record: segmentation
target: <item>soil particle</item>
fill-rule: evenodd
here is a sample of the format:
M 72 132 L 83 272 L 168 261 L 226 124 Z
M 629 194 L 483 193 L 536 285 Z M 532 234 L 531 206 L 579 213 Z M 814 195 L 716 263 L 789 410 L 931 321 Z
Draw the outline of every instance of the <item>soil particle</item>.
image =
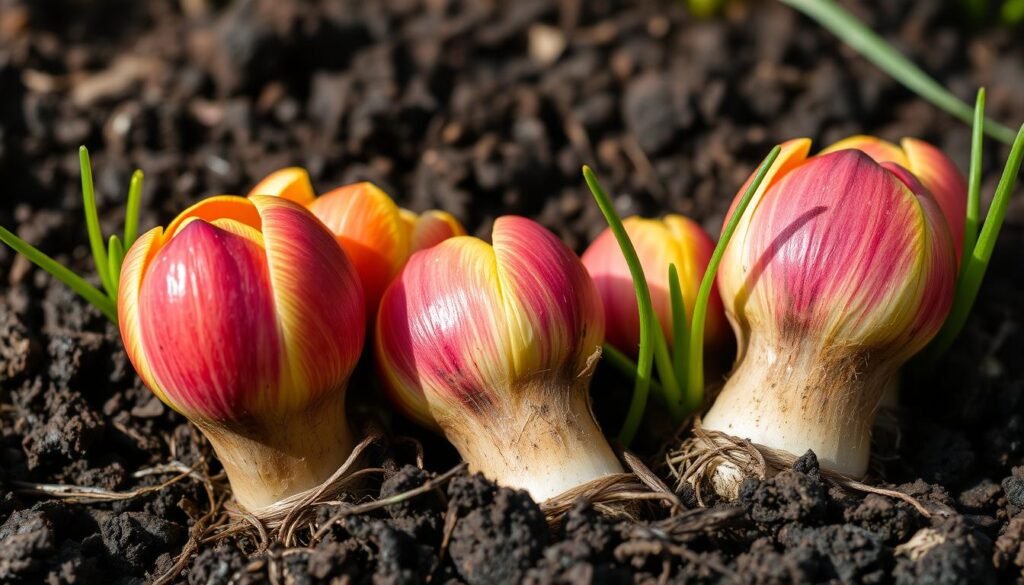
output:
M 33 416 L 28 420 L 29 426 L 22 443 L 30 470 L 42 467 L 59 469 L 61 465 L 84 458 L 88 450 L 99 442 L 105 428 L 105 423 L 102 417 L 91 409 L 80 394 L 69 390 L 50 386 L 45 393 L 45 419 L 39 420 Z
M 885 549 L 883 539 L 877 534 L 856 526 L 846 525 L 833 525 L 821 527 L 809 527 L 790 525 L 782 529 L 779 534 L 779 542 L 788 549 L 808 549 L 811 553 L 810 557 L 817 562 L 811 581 L 820 582 L 834 580 L 845 583 L 882 583 L 892 563 L 891 554 Z
M 528 569 L 536 564 L 548 542 L 548 527 L 541 511 L 526 492 L 498 487 L 478 474 L 454 479 L 449 486 L 450 513 L 457 514 L 449 548 L 450 555 L 459 574 L 469 585 L 492 585 L 513 584 L 521 582 Z
M 99 524 L 103 542 L 110 559 L 125 570 L 135 573 L 144 572 L 151 569 L 157 556 L 163 552 L 183 544 L 185 531 L 178 525 L 145 512 L 127 512 L 116 514 L 101 511 L 94 514 Z
M 440 542 L 443 519 L 444 505 L 438 492 L 432 492 L 388 506 L 387 511 L 391 519 L 392 526 L 420 542 Z M 432 477 L 432 474 L 412 465 L 407 465 L 381 483 L 380 498 L 388 498 L 404 493 L 421 486 Z
M 829 510 L 827 491 L 818 472 L 817 461 L 803 457 L 798 459 L 795 467 L 805 471 L 786 470 L 769 479 L 761 481 L 752 478 L 745 480 L 740 489 L 740 500 L 750 519 L 758 526 L 765 530 L 776 529 L 786 524 L 795 523 L 811 525 L 824 523 Z
M 98 536 L 94 533 L 96 525 L 86 512 L 72 508 L 65 508 L 59 504 L 39 504 L 30 509 L 15 511 L 0 528 L 0 580 L 5 583 L 71 582 L 101 582 L 104 566 L 105 552 Z
M 956 500 L 962 511 L 978 514 L 985 514 L 994 516 L 998 514 L 1000 506 L 1005 505 L 1008 501 L 1004 494 L 1006 490 L 1005 483 L 1009 478 L 1003 479 L 1004 487 L 989 479 L 985 478 L 973 486 L 963 491 Z
M 921 525 L 921 517 L 911 505 L 902 501 L 874 494 L 869 494 L 854 507 L 844 510 L 844 520 L 878 535 L 886 544 L 895 545 L 908 540 Z
M 1012 475 L 1007 477 L 1002 480 L 1001 485 L 1007 501 L 1011 515 L 1015 515 L 1022 510 L 1024 510 L 1024 466 L 1013 467 Z
M 993 557 L 993 565 L 1006 576 L 1016 573 L 1018 577 L 1024 574 L 1024 514 L 1013 517 L 1003 528 L 995 542 L 995 551 Z
M 246 564 L 246 559 L 236 547 L 230 544 L 224 543 L 203 549 L 192 563 L 187 578 L 189 585 L 221 585 L 231 582 L 233 578 Z M 246 582 L 238 578 L 238 583 Z M 325 574 L 324 578 L 330 576 Z
M 971 527 L 963 517 L 953 516 L 930 529 L 932 536 L 922 539 L 923 545 L 919 548 L 911 546 L 898 549 L 899 555 L 893 575 L 897 584 L 925 584 L 929 585 L 980 584 L 994 583 L 996 579 L 992 564 L 993 544 L 991 540 Z
M 764 585 L 786 583 L 809 583 L 815 581 L 819 563 L 811 549 L 807 548 L 799 548 L 779 552 L 771 539 L 763 538 L 754 541 L 747 552 L 740 554 L 735 561 L 735 568 L 739 577 L 739 582 L 752 585 Z
M 533 585 L 550 585 L 566 583 L 632 583 L 631 572 L 616 562 L 613 553 L 616 545 L 621 539 L 612 522 L 597 512 L 588 504 L 581 502 L 567 514 L 558 532 L 559 541 L 548 547 L 539 563 L 527 573 L 525 583 Z

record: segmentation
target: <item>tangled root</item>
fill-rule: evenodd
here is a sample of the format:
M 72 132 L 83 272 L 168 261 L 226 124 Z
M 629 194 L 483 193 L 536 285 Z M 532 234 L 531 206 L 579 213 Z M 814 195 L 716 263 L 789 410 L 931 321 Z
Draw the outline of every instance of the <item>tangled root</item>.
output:
M 687 484 L 693 487 L 697 502 L 704 507 L 704 490 L 710 485 L 717 494 L 728 499 L 736 499 L 738 487 L 743 478 L 767 479 L 784 470 L 792 468 L 797 459 L 793 454 L 757 444 L 722 432 L 703 429 L 700 419 L 695 419 L 691 437 L 685 439 L 678 449 L 670 452 L 666 457 L 667 465 L 676 482 L 677 491 Z M 845 475 L 822 468 L 820 472 L 822 478 L 829 484 L 850 492 L 871 493 L 901 500 L 911 505 L 927 519 L 932 515 L 916 498 L 896 490 L 872 486 Z
M 568 490 L 543 502 L 540 506 L 550 526 L 557 526 L 568 511 L 580 500 L 590 503 L 598 512 L 611 517 L 636 519 L 644 504 L 658 502 L 674 511 L 683 510 L 682 504 L 672 490 L 644 465 L 642 461 L 626 450 L 619 454 L 631 472 L 604 476 Z

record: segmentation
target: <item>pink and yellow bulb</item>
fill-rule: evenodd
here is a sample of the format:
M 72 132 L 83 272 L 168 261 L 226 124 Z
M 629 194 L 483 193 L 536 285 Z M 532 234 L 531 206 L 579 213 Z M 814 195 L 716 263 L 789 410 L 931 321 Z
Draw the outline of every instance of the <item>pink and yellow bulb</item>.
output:
M 873 139 L 856 136 L 810 158 L 810 140 L 788 141 L 748 207 L 723 258 L 717 278 L 726 314 L 738 339 L 739 353 L 734 371 L 703 421 L 704 427 L 744 438 L 761 445 L 799 455 L 812 448 L 825 468 L 858 478 L 867 468 L 872 423 L 880 398 L 902 364 L 924 347 L 940 328 L 951 305 L 957 270 L 958 238 L 962 237 L 966 193 L 956 168 L 935 149 L 918 141 L 904 141 L 903 158 L 897 157 L 898 147 Z M 738 478 L 725 472 L 721 478 L 733 489 Z
M 491 245 L 472 237 L 455 237 L 414 255 L 383 297 L 377 322 L 375 353 L 392 402 L 415 421 L 442 431 L 473 469 L 505 485 L 526 489 L 540 502 L 604 475 L 623 471 L 591 413 L 588 389 L 604 333 L 604 315 L 595 286 L 577 257 L 550 232 L 529 219 L 507 215 L 495 220 Z
M 226 470 L 236 498 L 246 509 L 256 510 L 321 483 L 343 463 L 351 451 L 353 439 L 345 418 L 345 387 L 363 348 L 366 316 L 362 287 L 355 269 L 327 229 L 304 208 L 283 198 L 218 196 L 204 200 L 179 215 L 166 229 L 157 227 L 143 235 L 126 254 L 120 278 L 118 306 L 121 333 L 129 357 L 145 384 L 165 403 L 194 422 L 209 439 Z
M 271 195 L 291 200 L 307 208 L 328 227 L 355 266 L 362 281 L 366 299 L 368 316 L 374 314 L 385 289 L 414 252 L 434 245 L 448 238 L 465 234 L 463 227 L 452 215 L 444 211 L 434 210 L 419 214 L 398 207 L 389 195 L 371 182 L 362 182 L 339 187 L 317 197 L 306 171 L 296 166 L 274 172 L 259 183 L 250 191 L 250 195 Z
M 669 266 L 675 264 L 686 312 L 686 324 L 692 319 L 694 305 L 703 276 L 714 250 L 714 244 L 698 223 L 680 215 L 672 214 L 659 219 L 648 219 L 634 216 L 622 221 L 627 233 L 635 248 L 649 286 L 653 308 L 662 331 L 669 343 L 673 341 L 673 319 L 669 280 Z M 611 230 L 606 228 L 585 252 L 582 260 L 597 287 L 603 305 L 606 325 L 606 341 L 620 351 L 635 357 L 639 346 L 639 317 L 635 292 L 628 265 Z M 729 337 L 721 301 L 716 287 L 712 291 L 707 310 L 704 345 L 712 349 L 721 348 Z

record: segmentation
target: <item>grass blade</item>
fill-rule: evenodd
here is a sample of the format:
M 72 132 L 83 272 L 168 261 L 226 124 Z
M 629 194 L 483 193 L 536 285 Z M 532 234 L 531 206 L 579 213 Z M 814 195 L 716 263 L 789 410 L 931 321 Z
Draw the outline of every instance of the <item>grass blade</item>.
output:
M 724 230 L 706 269 L 695 301 L 689 339 L 689 353 L 687 379 L 685 390 L 685 406 L 691 412 L 702 406 L 704 395 L 704 375 L 703 366 L 704 330 L 710 295 L 721 259 L 742 217 L 769 170 L 781 152 L 781 146 L 776 145 L 761 164 L 754 179 L 746 190 Z
M 1005 217 L 1010 197 L 1014 189 L 1024 154 L 1024 125 L 1022 125 L 1016 137 L 976 244 L 971 255 L 963 259 L 964 265 L 956 286 L 952 308 L 941 329 L 926 350 L 926 363 L 932 363 L 949 349 L 964 327 L 972 309 L 988 266 Z
M 620 443 L 627 446 L 631 443 L 639 427 L 646 405 L 651 382 L 654 344 L 652 326 L 654 322 L 652 302 L 648 285 L 634 247 L 629 238 L 612 202 L 589 167 L 584 165 L 582 173 L 591 192 L 615 237 L 622 251 L 630 271 L 636 294 L 639 316 L 639 333 L 640 339 L 639 352 L 634 380 L 634 389 L 629 408 L 619 436 Z
M 89 242 L 97 272 L 104 289 L 108 292 L 112 290 L 112 284 L 108 273 L 109 267 L 102 234 L 99 222 L 89 154 L 87 149 L 83 146 L 79 149 L 84 208 Z
M 0 226 L 0 240 L 66 285 L 88 302 L 94 306 L 113 322 L 117 323 L 117 316 L 116 305 L 102 292 L 84 279 L 52 258 L 6 229 Z
M 120 272 L 124 257 L 124 248 L 119 238 L 115 235 L 111 235 L 109 240 L 108 255 L 109 266 L 108 271 L 112 279 L 112 289 L 108 290 L 108 295 L 116 305 L 117 300 L 117 295 L 120 277 Z
M 131 247 L 137 238 L 140 212 L 142 182 L 144 177 L 143 172 L 138 169 L 132 174 L 128 195 L 125 219 L 124 240 L 123 244 L 126 249 Z M 116 278 L 118 275 L 111 275 Z
M 671 314 L 673 330 L 673 350 L 672 354 L 674 368 L 677 380 L 685 380 L 685 367 L 688 348 L 689 325 L 686 313 L 685 301 L 682 293 L 678 275 L 678 271 L 674 263 L 670 263 L 669 270 L 669 288 L 671 307 Z
M 984 113 L 986 96 L 984 88 L 980 88 L 977 94 L 972 132 L 971 153 L 968 183 L 968 192 L 962 248 L 960 274 L 962 275 L 968 263 L 967 258 L 973 251 L 977 240 L 980 221 L 980 196 L 982 165 Z
M 616 369 L 625 376 L 632 379 L 636 376 L 638 366 L 630 357 L 609 344 L 603 344 L 603 358 Z M 656 396 L 662 395 L 662 391 L 660 383 L 656 380 L 652 379 L 650 382 L 650 386 Z
M 655 315 L 651 326 L 655 343 L 654 350 L 654 358 L 662 388 L 662 393 L 671 415 L 674 421 L 679 422 L 686 415 L 683 403 L 683 391 L 675 371 L 673 359 L 670 353 L 664 333 Z
M 934 105 L 966 123 L 972 123 L 973 109 L 950 92 L 892 46 L 832 0 L 780 0 L 784 3 L 819 23 L 868 60 L 905 86 Z M 1015 139 L 1013 130 L 988 118 L 983 127 L 987 135 L 1009 145 Z

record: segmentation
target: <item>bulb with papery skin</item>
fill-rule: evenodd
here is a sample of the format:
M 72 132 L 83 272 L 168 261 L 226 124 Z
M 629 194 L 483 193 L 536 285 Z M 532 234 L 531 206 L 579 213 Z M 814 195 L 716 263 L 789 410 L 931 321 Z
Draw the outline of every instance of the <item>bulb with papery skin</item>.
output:
M 895 163 L 912 173 L 932 195 L 938 204 L 947 223 L 958 259 L 961 257 L 966 213 L 967 189 L 966 179 L 956 166 L 941 150 L 926 142 L 913 138 L 903 138 L 898 146 L 882 139 L 870 136 L 860 135 L 844 139 L 824 149 L 821 154 L 847 149 L 859 150 L 880 164 Z
M 248 510 L 258 510 L 323 482 L 348 458 L 354 442 L 345 417 L 345 388 L 364 344 L 366 315 L 361 284 L 356 271 L 329 231 L 303 207 L 281 198 L 220 196 L 207 199 L 183 212 L 165 229 L 157 227 L 140 237 L 126 255 L 120 277 L 118 308 L 121 333 L 129 358 L 146 385 L 165 403 L 195 423 L 211 442 L 228 475 L 236 499 Z
M 824 468 L 860 478 L 867 470 L 872 422 L 884 388 L 905 362 L 928 343 L 941 326 L 951 305 L 958 267 L 948 224 L 932 194 L 909 170 L 893 163 L 879 164 L 859 150 L 840 150 L 808 158 L 810 140 L 788 141 L 751 202 L 723 256 L 717 278 L 726 313 L 738 338 L 739 354 L 734 371 L 703 421 L 705 429 L 720 431 L 799 456 L 812 448 Z M 717 475 L 719 491 L 735 492 L 740 476 L 727 469 Z
M 429 210 L 421 214 L 416 213 L 406 209 L 401 209 L 401 217 L 406 230 L 409 235 L 412 252 L 432 247 L 447 239 L 458 236 L 466 235 L 465 229 L 450 213 L 439 210 Z
M 362 182 L 339 187 L 317 197 L 305 170 L 296 166 L 273 172 L 250 191 L 250 195 L 265 195 L 282 197 L 304 205 L 328 227 L 354 264 L 362 281 L 369 315 L 375 314 L 381 296 L 387 286 L 398 273 L 413 252 L 434 245 L 446 238 L 465 234 L 464 230 L 455 218 L 446 212 L 432 210 L 420 215 L 398 207 L 389 195 L 371 182 Z
M 623 471 L 591 413 L 588 389 L 604 332 L 603 315 L 596 289 L 578 258 L 550 232 L 526 218 L 507 216 L 496 219 L 490 244 L 468 236 L 453 238 L 415 254 L 384 295 L 378 316 L 375 347 L 380 371 L 391 401 L 412 419 L 442 431 L 473 469 L 504 485 L 526 489 L 540 502 L 601 476 Z
M 635 248 L 649 286 L 653 308 L 667 340 L 671 343 L 673 337 L 671 299 L 669 285 L 669 265 L 675 264 L 686 311 L 687 324 L 692 316 L 693 306 L 706 268 L 714 250 L 713 242 L 698 224 L 681 215 L 668 215 L 661 219 L 627 218 L 623 224 Z M 606 341 L 619 350 L 635 357 L 639 347 L 639 318 L 635 291 L 628 266 L 611 229 L 606 229 L 583 254 L 582 260 L 597 287 L 604 307 L 606 326 Z M 705 345 L 711 348 L 720 347 L 729 336 L 720 298 L 715 287 L 709 300 L 705 330 Z

